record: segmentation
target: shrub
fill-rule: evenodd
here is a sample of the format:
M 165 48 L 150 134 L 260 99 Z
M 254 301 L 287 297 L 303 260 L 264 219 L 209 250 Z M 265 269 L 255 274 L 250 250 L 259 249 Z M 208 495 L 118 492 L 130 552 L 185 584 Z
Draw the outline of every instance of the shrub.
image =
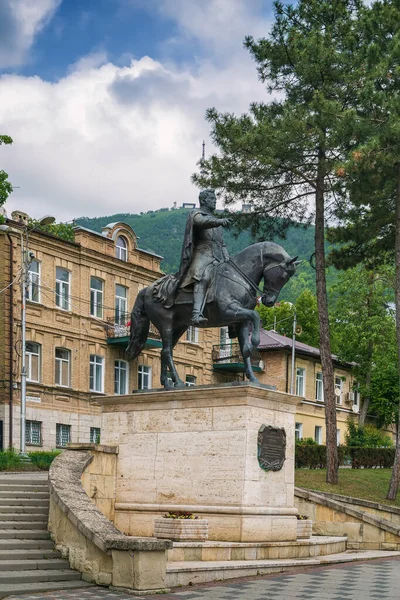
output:
M 361 427 L 351 416 L 347 420 L 347 431 L 345 436 L 346 446 L 369 448 L 382 448 L 384 447 L 388 448 L 393 447 L 393 443 L 389 436 L 388 436 L 381 430 L 370 424 Z
M 377 448 L 346 446 L 338 446 L 338 457 L 340 465 L 351 463 L 352 468 L 389 468 L 393 466 L 395 453 L 395 448 Z M 295 464 L 296 468 L 326 468 L 326 446 L 320 445 L 315 446 L 311 445 L 304 445 L 296 444 L 295 457 Z
M 13 470 L 17 470 L 21 464 L 21 460 L 19 456 L 14 449 L 7 449 L 9 450 L 0 451 L 0 471 Z
M 52 462 L 62 451 L 34 451 L 28 453 L 31 463 L 37 467 L 42 470 L 48 470 Z

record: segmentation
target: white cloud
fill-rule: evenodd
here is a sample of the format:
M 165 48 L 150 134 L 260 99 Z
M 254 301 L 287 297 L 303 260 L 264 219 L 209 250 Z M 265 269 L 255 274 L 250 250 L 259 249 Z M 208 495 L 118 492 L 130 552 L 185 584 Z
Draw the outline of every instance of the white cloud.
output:
M 265 91 L 258 81 L 255 66 L 241 46 L 244 35 L 263 28 L 263 34 L 267 33 L 268 24 L 246 10 L 247 2 L 216 0 L 205 0 L 198 5 L 209 10 L 206 41 L 215 40 L 221 25 L 221 12 L 213 22 L 213 7 L 222 4 L 229 13 L 224 13 L 234 34 L 231 51 L 223 53 L 221 44 L 231 44 L 230 40 L 215 42 L 221 58 L 215 59 L 216 50 L 191 66 L 180 67 L 170 61 L 162 63 L 147 57 L 132 61 L 127 67 L 107 62 L 104 53 L 94 53 L 75 64 L 64 78 L 52 84 L 37 77 L 6 75 L 0 78 L 0 131 L 12 135 L 14 146 L 1 148 L 1 167 L 7 170 L 14 185 L 18 186 L 8 203 L 8 211 L 18 208 L 35 217 L 50 213 L 62 220 L 84 215 L 104 215 L 119 212 L 137 212 L 197 199 L 198 192 L 189 181 L 200 155 L 202 140 L 208 136 L 209 126 L 204 119 L 205 109 L 211 106 L 234 112 L 246 111 L 251 101 L 265 99 Z M 187 23 L 180 12 L 182 30 L 201 39 L 204 32 Z M 240 7 L 237 13 L 230 6 Z M 177 0 L 175 5 L 186 6 Z
M 0 5 L 0 68 L 13 67 L 20 65 L 26 61 L 28 52 L 32 45 L 36 36 L 51 19 L 61 2 L 61 0 L 1 0 Z

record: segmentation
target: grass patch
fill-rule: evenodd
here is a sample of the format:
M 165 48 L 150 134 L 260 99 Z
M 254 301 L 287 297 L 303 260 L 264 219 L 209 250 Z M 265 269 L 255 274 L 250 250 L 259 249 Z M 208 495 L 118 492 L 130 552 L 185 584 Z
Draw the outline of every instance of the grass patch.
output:
M 385 498 L 388 490 L 392 469 L 350 469 L 339 469 L 339 482 L 338 485 L 326 484 L 326 469 L 296 469 L 295 474 L 295 486 L 317 491 L 329 492 L 352 497 L 369 500 L 376 502 L 400 507 L 400 491 L 395 501 L 390 501 Z

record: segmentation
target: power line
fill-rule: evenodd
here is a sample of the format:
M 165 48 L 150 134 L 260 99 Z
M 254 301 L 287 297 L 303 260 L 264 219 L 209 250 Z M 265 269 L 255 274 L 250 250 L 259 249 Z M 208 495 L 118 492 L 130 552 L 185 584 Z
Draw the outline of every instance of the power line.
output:
M 21 268 L 12 282 L 2 289 L 0 290 L 0 294 L 4 292 L 15 284 L 20 277 L 22 272 L 22 268 Z

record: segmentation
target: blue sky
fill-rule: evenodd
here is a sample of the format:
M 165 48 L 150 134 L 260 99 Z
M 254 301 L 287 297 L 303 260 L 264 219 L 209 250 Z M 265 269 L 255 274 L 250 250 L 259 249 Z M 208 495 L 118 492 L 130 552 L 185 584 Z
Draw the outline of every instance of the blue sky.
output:
M 0 0 L 0 132 L 13 136 L 13 147 L 1 148 L 0 165 L 7 170 L 16 188 L 7 210 L 18 208 L 36 217 L 49 212 L 61 219 L 126 211 L 135 212 L 195 200 L 198 192 L 189 181 L 205 138 L 210 152 L 209 128 L 204 119 L 205 109 L 211 106 L 234 112 L 245 111 L 250 102 L 266 98 L 266 93 L 259 81 L 253 63 L 242 45 L 245 35 L 266 36 L 270 27 L 272 0 L 33 0 Z

